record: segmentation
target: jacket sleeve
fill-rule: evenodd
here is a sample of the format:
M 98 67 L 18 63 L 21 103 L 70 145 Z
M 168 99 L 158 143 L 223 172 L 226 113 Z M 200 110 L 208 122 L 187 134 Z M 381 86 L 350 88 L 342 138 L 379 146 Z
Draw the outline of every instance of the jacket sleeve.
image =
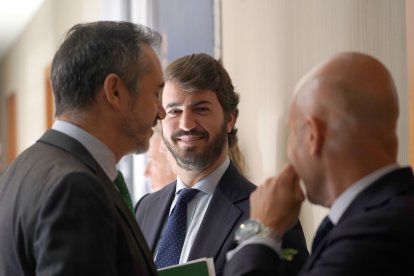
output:
M 233 257 L 226 263 L 224 276 L 252 275 L 257 276 L 279 275 L 286 276 L 286 275 L 291 276 L 298 275 L 303 266 L 309 257 L 303 232 L 300 224 L 299 223 L 284 236 L 282 247 L 283 249 L 290 248 L 297 250 L 298 252 L 291 261 L 282 260 L 275 251 L 266 245 L 258 244 L 250 244 L 246 245 L 233 255 Z

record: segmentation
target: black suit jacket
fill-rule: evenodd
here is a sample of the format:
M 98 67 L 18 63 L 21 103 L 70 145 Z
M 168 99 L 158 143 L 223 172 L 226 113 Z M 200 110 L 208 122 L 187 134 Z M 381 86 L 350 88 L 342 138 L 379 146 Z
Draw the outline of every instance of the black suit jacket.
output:
M 0 275 L 156 275 L 156 271 L 147 245 L 133 215 L 126 206 L 113 184 L 90 154 L 79 142 L 64 134 L 50 129 L 32 146 L 24 152 L 4 171 L 0 177 Z
M 234 241 L 234 231 L 239 224 L 249 217 L 249 195 L 257 187 L 243 177 L 237 170 L 231 162 L 228 168 L 220 180 L 217 186 L 201 224 L 191 249 L 188 260 L 192 260 L 204 257 L 213 257 L 217 276 L 222 275 L 224 267 L 226 253 L 237 246 Z M 176 182 L 174 182 L 157 192 L 148 195 L 141 199 L 136 208 L 136 217 L 151 250 L 154 254 L 164 224 L 169 213 L 170 207 L 175 196 Z M 299 225 L 287 236 L 287 243 L 294 244 L 298 247 L 303 248 L 306 252 L 303 256 L 302 265 L 307 256 L 306 245 L 301 227 Z
M 300 274 L 304 276 L 321 275 L 414 275 L 414 179 L 411 169 L 405 168 L 390 173 L 382 177 L 357 196 L 345 212 L 338 223 L 327 235 L 305 265 Z M 289 264 L 281 261 L 273 251 L 262 245 L 252 245 L 244 247 L 227 263 L 225 275 L 284 275 L 280 271 Z

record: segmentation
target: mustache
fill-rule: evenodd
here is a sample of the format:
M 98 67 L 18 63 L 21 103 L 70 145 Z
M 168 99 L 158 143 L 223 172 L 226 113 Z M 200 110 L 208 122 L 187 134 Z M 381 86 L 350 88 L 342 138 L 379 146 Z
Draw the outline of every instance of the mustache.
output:
M 181 136 L 190 135 L 205 137 L 209 138 L 208 137 L 209 135 L 207 131 L 193 130 L 195 129 L 187 131 L 183 130 L 178 130 L 170 137 L 174 140 L 180 138 Z

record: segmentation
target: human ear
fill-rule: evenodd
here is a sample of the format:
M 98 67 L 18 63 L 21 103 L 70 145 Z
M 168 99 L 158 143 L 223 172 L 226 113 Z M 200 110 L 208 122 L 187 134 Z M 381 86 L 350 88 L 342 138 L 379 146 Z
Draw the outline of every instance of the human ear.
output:
M 325 137 L 325 130 L 326 128 L 324 122 L 319 119 L 315 117 L 309 116 L 306 121 L 306 125 L 308 130 L 308 134 L 307 141 L 309 144 L 310 154 L 313 155 L 319 155 L 321 152 L 324 143 Z
M 234 111 L 230 113 L 229 114 L 229 115 L 227 119 L 227 132 L 230 133 L 234 126 L 236 121 L 236 112 Z
M 105 78 L 103 86 L 104 94 L 105 98 L 109 104 L 110 105 L 115 109 L 117 110 L 121 109 L 123 97 L 122 96 L 122 92 L 125 88 L 125 86 L 122 80 L 117 74 L 112 73 L 108 75 Z

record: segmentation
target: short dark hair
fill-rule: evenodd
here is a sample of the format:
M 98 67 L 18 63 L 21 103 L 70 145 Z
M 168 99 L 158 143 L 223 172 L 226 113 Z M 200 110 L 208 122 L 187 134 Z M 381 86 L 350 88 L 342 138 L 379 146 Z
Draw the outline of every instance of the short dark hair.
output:
M 53 59 L 51 77 L 52 85 L 55 97 L 56 116 L 68 111 L 80 110 L 94 101 L 107 75 L 111 73 L 117 74 L 125 83 L 131 93 L 137 90 L 137 80 L 147 71 L 148 63 L 142 49 L 145 44 L 157 46 L 161 41 L 161 36 L 157 33 L 144 26 L 127 22 L 98 21 L 84 24 L 77 24 L 69 30 L 64 41 L 59 48 Z
M 166 69 L 164 75 L 165 81 L 174 81 L 181 87 L 188 92 L 192 92 L 204 90 L 210 90 L 215 92 L 224 114 L 226 120 L 232 111 L 235 113 L 235 118 L 237 119 L 239 111 L 237 106 L 239 102 L 239 95 L 235 91 L 230 77 L 228 73 L 219 61 L 208 55 L 203 53 L 193 54 L 182 57 L 172 62 Z M 230 148 L 234 146 L 237 142 L 237 130 L 234 126 L 229 134 L 228 132 L 228 143 Z

